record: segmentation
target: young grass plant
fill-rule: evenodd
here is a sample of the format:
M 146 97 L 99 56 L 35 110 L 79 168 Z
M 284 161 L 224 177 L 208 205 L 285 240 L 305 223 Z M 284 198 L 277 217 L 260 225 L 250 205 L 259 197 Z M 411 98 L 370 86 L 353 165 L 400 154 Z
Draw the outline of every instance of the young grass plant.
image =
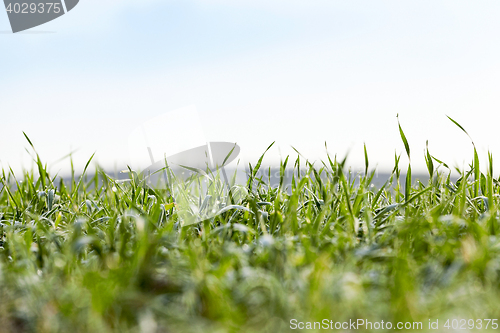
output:
M 410 144 L 398 120 L 399 131 L 409 162 L 404 189 L 400 185 L 400 155 L 395 155 L 395 166 L 389 179 L 379 188 L 372 186 L 375 170 L 369 170 L 368 149 L 364 146 L 365 166 L 363 173 L 353 174 L 343 159 L 328 155 L 323 163 L 311 163 L 299 154 L 294 162 L 289 156 L 280 164 L 278 187 L 271 186 L 271 177 L 260 176 L 264 155 L 250 168 L 244 196 L 237 202 L 220 199 L 217 214 L 203 215 L 211 200 L 220 195 L 219 188 L 202 188 L 205 192 L 190 192 L 189 200 L 204 218 L 201 222 L 185 226 L 173 188 L 152 188 L 145 185 L 133 170 L 128 170 L 129 180 L 116 180 L 98 167 L 89 175 L 91 157 L 78 178 L 71 159 L 72 175 L 69 181 L 58 180 L 36 154 L 36 172 L 28 171 L 16 176 L 12 170 L 3 170 L 0 177 L 0 331 L 41 332 L 156 332 L 289 332 L 292 318 L 302 322 L 321 322 L 325 319 L 341 322 L 359 319 L 390 322 L 422 322 L 425 331 L 429 320 L 461 318 L 474 319 L 495 318 L 500 312 L 500 272 L 499 205 L 500 179 L 494 178 L 493 157 L 489 152 L 487 174 L 480 173 L 478 155 L 474 145 L 474 159 L 468 170 L 459 170 L 460 177 L 453 182 L 449 166 L 432 155 L 427 145 L 424 156 L 429 174 L 429 182 L 423 183 L 411 177 Z M 285 177 L 290 166 L 294 169 L 289 182 Z M 219 175 L 203 172 L 214 181 Z M 196 185 L 199 178 L 190 178 L 189 184 Z M 206 202 L 195 195 L 206 194 Z

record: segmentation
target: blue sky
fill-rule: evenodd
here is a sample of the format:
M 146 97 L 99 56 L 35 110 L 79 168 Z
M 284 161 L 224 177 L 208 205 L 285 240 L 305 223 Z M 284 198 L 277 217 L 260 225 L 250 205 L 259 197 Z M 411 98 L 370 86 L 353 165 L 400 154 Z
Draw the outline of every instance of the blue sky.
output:
M 267 162 L 274 163 L 282 156 L 293 153 L 291 144 L 311 159 L 324 158 L 325 140 L 332 155 L 350 153 L 352 166 L 363 165 L 363 142 L 367 144 L 372 162 L 384 169 L 391 168 L 395 151 L 403 152 L 395 119 L 398 113 L 411 145 L 415 169 L 424 170 L 423 151 L 427 139 L 433 154 L 451 164 L 461 165 L 472 156 L 469 140 L 444 115 L 451 115 L 469 130 L 485 161 L 487 148 L 500 154 L 500 142 L 496 140 L 497 116 L 500 106 L 500 3 L 493 1 L 283 1 L 279 0 L 253 1 L 82 0 L 73 11 L 54 21 L 21 34 L 5 33 L 10 29 L 6 13 L 0 12 L 0 110 L 3 124 L 0 134 L 0 163 L 18 168 L 29 163 L 23 131 L 30 136 L 42 156 L 57 170 L 67 168 L 67 162 L 54 163 L 75 148 L 75 157 L 80 166 L 96 150 L 98 162 L 108 167 L 128 163 L 127 136 L 139 122 L 189 105 L 196 105 L 208 140 L 239 142 L 244 162 L 254 161 L 271 142 L 278 141 Z

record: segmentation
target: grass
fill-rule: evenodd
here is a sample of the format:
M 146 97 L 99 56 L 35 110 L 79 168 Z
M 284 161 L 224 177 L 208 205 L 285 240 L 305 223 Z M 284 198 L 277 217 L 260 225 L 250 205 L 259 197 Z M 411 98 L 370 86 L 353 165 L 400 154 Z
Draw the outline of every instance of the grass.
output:
M 439 332 L 445 331 L 446 319 L 496 319 L 500 313 L 500 251 L 499 180 L 493 177 L 493 160 L 489 154 L 486 174 L 480 171 L 478 155 L 474 146 L 474 158 L 468 170 L 457 170 L 461 177 L 452 182 L 448 166 L 427 151 L 425 155 L 430 179 L 426 184 L 411 179 L 411 167 L 406 172 L 406 180 L 400 185 L 400 156 L 396 156 L 391 178 L 379 190 L 371 186 L 375 171 L 369 168 L 368 154 L 365 148 L 365 173 L 353 175 L 342 160 L 328 157 L 325 163 L 313 165 L 299 157 L 292 163 L 287 159 L 281 163 L 281 177 L 292 166 L 295 174 L 287 191 L 283 178 L 278 189 L 268 186 L 269 180 L 256 177 L 263 160 L 250 167 L 246 196 L 236 205 L 224 208 L 221 214 L 199 223 L 183 227 L 171 197 L 167 193 L 145 188 L 132 173 L 130 182 L 116 181 L 98 167 L 93 177 L 86 176 L 88 163 L 82 176 L 65 183 L 49 173 L 39 156 L 35 157 L 37 168 L 16 178 L 12 170 L 2 172 L 0 196 L 0 331 L 39 332 L 288 332 L 292 318 L 302 322 L 320 322 L 325 319 L 341 322 L 360 319 L 390 322 L 422 322 L 426 332 L 429 320 L 439 320 Z M 409 159 L 410 146 L 400 125 L 400 133 Z

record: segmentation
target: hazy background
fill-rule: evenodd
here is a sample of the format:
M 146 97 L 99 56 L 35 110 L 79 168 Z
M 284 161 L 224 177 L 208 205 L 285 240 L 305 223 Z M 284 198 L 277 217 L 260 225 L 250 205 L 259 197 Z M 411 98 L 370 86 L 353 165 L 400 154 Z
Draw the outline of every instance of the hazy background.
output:
M 181 0 L 82 0 L 73 11 L 54 21 L 21 34 L 11 34 L 7 14 L 0 10 L 0 164 L 18 169 L 31 166 L 22 130 L 29 135 L 43 159 L 53 166 L 53 171 L 69 169 L 68 161 L 53 163 L 73 150 L 77 164 L 81 167 L 95 150 L 97 162 L 108 168 L 120 167 L 128 163 L 128 136 L 141 121 L 190 105 L 197 107 L 207 140 L 236 142 L 242 147 L 241 162 L 255 161 L 271 142 L 278 141 L 265 162 L 274 163 L 292 152 L 291 144 L 310 159 L 325 158 L 325 140 L 331 153 L 343 155 L 350 150 L 350 165 L 363 165 L 363 141 L 367 144 L 371 162 L 382 170 L 392 169 L 395 152 L 404 152 L 397 127 L 397 113 L 411 145 L 414 170 L 424 170 L 423 150 L 427 139 L 432 154 L 452 165 L 461 165 L 470 160 L 472 150 L 469 139 L 444 116 L 451 115 L 472 134 L 484 162 L 489 148 L 500 157 L 498 112 L 500 105 L 500 1 L 401 1 Z

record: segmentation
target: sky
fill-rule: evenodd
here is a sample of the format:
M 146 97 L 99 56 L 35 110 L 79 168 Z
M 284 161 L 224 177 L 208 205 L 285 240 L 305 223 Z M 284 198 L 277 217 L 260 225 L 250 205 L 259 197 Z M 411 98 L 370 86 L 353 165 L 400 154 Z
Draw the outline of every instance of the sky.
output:
M 173 111 L 196 107 L 206 141 L 236 142 L 241 148 L 241 163 L 255 162 L 271 142 L 277 141 L 264 162 L 274 164 L 297 151 L 312 161 L 326 158 L 326 145 L 330 155 L 349 156 L 349 164 L 356 168 L 364 166 L 363 144 L 367 146 L 371 165 L 383 171 L 392 170 L 395 154 L 402 154 L 403 166 L 407 161 L 398 128 L 397 114 L 410 144 L 413 171 L 425 172 L 423 155 L 427 140 L 431 154 L 452 166 L 462 167 L 472 159 L 472 145 L 469 138 L 448 119 L 447 115 L 458 121 L 469 133 L 479 151 L 481 161 L 486 162 L 488 149 L 500 158 L 500 141 L 497 134 L 500 103 L 500 1 L 402 1 L 182 0 L 82 0 L 74 10 L 56 20 L 22 33 L 12 34 L 6 12 L 0 12 L 0 165 L 18 170 L 33 165 L 23 131 L 28 135 L 43 160 L 56 172 L 68 172 L 69 161 L 61 158 L 72 152 L 77 167 L 81 168 L 95 151 L 95 162 L 109 169 L 121 169 L 131 162 L 129 139 L 140 123 Z M 167 145 L 173 145 L 182 138 L 175 135 Z

